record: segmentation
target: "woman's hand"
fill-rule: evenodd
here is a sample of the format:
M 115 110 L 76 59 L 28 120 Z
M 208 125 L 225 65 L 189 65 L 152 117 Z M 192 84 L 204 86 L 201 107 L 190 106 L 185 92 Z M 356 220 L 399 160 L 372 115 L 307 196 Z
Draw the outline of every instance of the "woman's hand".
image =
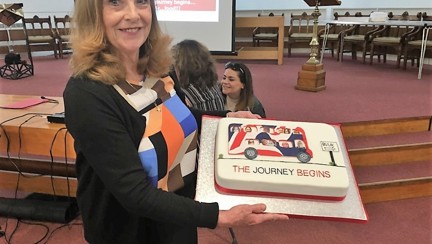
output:
M 236 112 L 228 112 L 226 116 L 227 117 L 241 118 L 245 118 L 260 119 L 261 117 L 260 115 L 251 113 L 250 111 L 238 111 Z
M 265 213 L 266 205 L 264 204 L 254 204 L 252 205 L 244 204 L 235 206 L 228 210 L 223 210 L 219 211 L 218 226 L 223 227 L 232 227 L 250 225 L 254 225 L 270 221 L 287 220 L 290 218 L 286 215 L 280 214 Z

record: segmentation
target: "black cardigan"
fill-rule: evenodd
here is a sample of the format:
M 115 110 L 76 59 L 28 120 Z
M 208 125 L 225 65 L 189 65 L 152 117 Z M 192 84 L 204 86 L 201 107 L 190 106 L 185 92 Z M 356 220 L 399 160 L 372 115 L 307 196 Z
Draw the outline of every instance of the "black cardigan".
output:
M 159 227 L 173 226 L 178 227 L 182 226 L 214 228 L 217 224 L 219 207 L 217 203 L 200 203 L 188 198 L 154 188 L 148 182 L 146 173 L 142 168 L 137 152 L 138 145 L 145 129 L 145 118 L 129 105 L 113 86 L 105 85 L 99 82 L 86 79 L 70 78 L 63 95 L 65 104 L 66 124 L 68 130 L 74 138 L 76 155 L 76 167 L 78 182 L 77 199 L 84 223 L 85 239 L 91 243 L 162 243 L 165 238 L 170 238 L 160 231 Z M 204 112 L 195 110 L 193 113 L 199 123 Z M 225 116 L 227 111 L 221 111 L 211 114 Z

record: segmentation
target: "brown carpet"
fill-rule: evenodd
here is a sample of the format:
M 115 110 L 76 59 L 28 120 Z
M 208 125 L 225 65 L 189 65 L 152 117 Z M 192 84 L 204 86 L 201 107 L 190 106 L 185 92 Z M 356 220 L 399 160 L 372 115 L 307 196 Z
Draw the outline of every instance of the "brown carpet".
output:
M 432 114 L 432 65 L 424 65 L 422 80 L 417 79 L 418 68 L 409 66 L 406 70 L 396 68 L 395 62 L 367 64 L 363 64 L 359 61 L 347 59 L 342 63 L 330 58 L 325 58 L 323 62 L 326 73 L 326 90 L 317 93 L 301 91 L 294 89 L 297 82 L 298 72 L 306 61 L 307 57 L 303 55 L 284 59 L 284 65 L 276 65 L 274 61 L 245 61 L 253 75 L 255 92 L 264 105 L 269 117 L 277 119 L 300 121 L 331 122 L 340 122 L 363 121 L 378 119 L 412 117 Z M 51 57 L 39 57 L 35 62 L 35 75 L 21 80 L 8 80 L 0 78 L 1 93 L 10 94 L 22 94 L 52 96 L 61 96 L 70 73 L 67 65 L 68 59 L 55 59 Z M 217 64 L 220 78 L 223 74 L 223 61 Z
M 268 223 L 261 225 L 239 228 L 234 228 L 239 244 L 286 244 L 288 243 L 299 244 L 384 244 L 431 243 L 432 235 L 430 231 L 432 224 L 431 214 L 432 198 L 420 198 L 413 200 L 406 200 L 372 204 L 366 205 L 366 209 L 369 215 L 369 221 L 365 224 L 358 224 L 342 222 L 309 220 L 292 219 L 286 222 L 282 222 Z M 223 229 L 211 230 L 203 229 L 199 231 L 200 243 L 211 244 L 231 243 L 231 239 L 228 229 Z
M 256 93 L 264 105 L 269 117 L 283 120 L 329 122 L 345 122 L 432 115 L 432 65 L 425 65 L 421 81 L 417 79 L 417 68 L 409 66 L 406 71 L 396 68 L 395 62 L 367 64 L 347 59 L 342 63 L 330 58 L 324 58 L 324 67 L 326 71 L 326 90 L 317 93 L 295 90 L 298 72 L 307 59 L 307 55 L 300 55 L 285 59 L 283 65 L 276 65 L 274 61 L 245 61 L 252 71 Z M 366 208 L 370 221 L 366 224 L 358 224 L 341 222 L 292 219 L 287 222 L 279 222 L 234 229 L 240 244 L 246 244 L 323 243 L 353 243 L 357 244 L 370 243 L 374 244 L 389 243 L 401 244 L 412 243 L 432 243 L 432 197 L 368 204 Z M 61 96 L 64 87 L 69 75 L 67 60 L 56 60 L 51 57 L 35 59 L 35 76 L 19 80 L 0 79 L 1 93 L 53 96 Z M 61 224 L 45 223 L 49 227 L 48 232 L 53 234 L 47 243 L 84 243 L 80 225 L 72 225 L 57 229 Z M 34 243 L 44 237 L 46 231 L 44 227 L 25 224 L 22 223 L 13 235 L 12 243 Z M 206 244 L 232 243 L 228 229 L 219 228 L 215 230 L 199 229 L 199 242 Z M 7 235 L 9 238 L 17 221 L 11 218 L 7 223 Z M 223 74 L 223 61 L 217 64 L 220 76 Z M 420 165 L 413 165 L 413 171 L 426 170 Z M 0 218 L 1 229 L 6 229 L 5 218 Z M 0 191 L 0 196 L 10 195 L 10 192 Z M 72 223 L 79 224 L 80 218 Z M 2 237 L 0 243 L 7 243 Z M 358 172 L 367 176 L 368 172 Z M 396 167 L 393 171 L 402 171 Z M 431 175 L 431 168 L 426 168 Z M 40 243 L 45 243 L 46 238 Z

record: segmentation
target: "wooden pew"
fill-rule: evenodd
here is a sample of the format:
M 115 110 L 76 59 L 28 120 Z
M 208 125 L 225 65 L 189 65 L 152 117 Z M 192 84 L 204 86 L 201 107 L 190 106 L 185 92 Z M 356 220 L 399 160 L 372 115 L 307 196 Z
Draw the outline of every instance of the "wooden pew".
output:
M 214 58 L 219 59 L 252 59 L 273 60 L 277 60 L 279 65 L 283 64 L 284 38 L 285 34 L 284 27 L 284 16 L 268 16 L 264 17 L 236 17 L 235 27 L 238 28 L 270 27 L 277 27 L 279 34 L 278 39 L 278 43 L 277 47 L 242 47 L 237 51 L 237 55 L 214 55 Z

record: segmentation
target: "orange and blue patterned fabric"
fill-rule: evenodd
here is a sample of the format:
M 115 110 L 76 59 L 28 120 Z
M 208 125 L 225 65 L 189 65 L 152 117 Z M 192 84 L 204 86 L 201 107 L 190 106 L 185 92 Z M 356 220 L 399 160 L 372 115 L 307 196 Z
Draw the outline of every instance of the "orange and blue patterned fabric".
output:
M 141 114 L 146 117 L 146 126 L 144 134 L 139 146 L 138 151 L 143 168 L 147 173 L 153 186 L 168 191 L 174 191 L 180 188 L 192 180 L 195 169 L 196 161 L 197 135 L 197 124 L 193 115 L 177 95 L 174 89 L 174 84 L 170 76 L 156 80 L 151 88 L 142 88 L 131 94 L 127 95 L 129 101 L 137 110 Z

